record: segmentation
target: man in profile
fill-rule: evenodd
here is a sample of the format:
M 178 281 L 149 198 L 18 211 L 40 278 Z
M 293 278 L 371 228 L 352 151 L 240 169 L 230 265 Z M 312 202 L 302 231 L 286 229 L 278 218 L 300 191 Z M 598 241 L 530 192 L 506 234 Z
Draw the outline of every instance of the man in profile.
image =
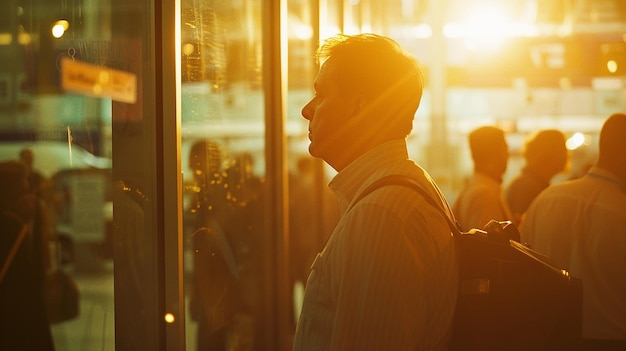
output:
M 552 259 L 557 267 L 566 269 L 573 276 L 583 280 L 583 323 L 582 334 L 585 350 L 626 350 L 626 258 L 626 115 L 620 113 L 609 116 L 601 130 L 599 140 L 599 153 L 597 163 L 581 178 L 553 185 L 544 190 L 530 206 L 520 226 L 521 237 L 530 247 Z
M 307 281 L 304 299 L 294 341 L 294 350 L 435 350 L 446 349 L 456 301 L 457 269 L 455 246 L 446 218 L 417 192 L 400 185 L 390 185 L 379 188 L 357 202 L 355 201 L 368 186 L 387 175 L 403 175 L 419 183 L 447 210 L 447 202 L 428 174 L 408 156 L 406 138 L 411 132 L 414 116 L 420 102 L 423 86 L 422 74 L 417 62 L 403 52 L 398 44 L 391 39 L 371 34 L 351 36 L 341 35 L 327 40 L 317 52 L 323 63 L 315 82 L 315 96 L 302 109 L 302 116 L 309 121 L 310 155 L 322 159 L 338 172 L 328 185 L 338 197 L 341 216 L 321 253 L 317 254 Z

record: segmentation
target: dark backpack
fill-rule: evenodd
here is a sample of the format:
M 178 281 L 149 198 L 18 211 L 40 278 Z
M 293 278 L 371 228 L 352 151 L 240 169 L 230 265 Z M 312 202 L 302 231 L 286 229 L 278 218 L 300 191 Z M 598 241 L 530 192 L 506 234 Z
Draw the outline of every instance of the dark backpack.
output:
M 357 201 L 373 191 L 385 185 L 402 185 L 419 192 L 430 205 L 438 209 L 447 220 L 455 239 L 459 261 L 459 281 L 457 301 L 449 350 L 572 350 L 577 348 L 581 340 L 582 319 L 582 283 L 580 279 L 569 276 L 568 272 L 553 265 L 548 258 L 519 243 L 519 234 L 513 223 L 492 221 L 486 226 L 486 230 L 473 229 L 466 233 L 461 231 L 451 212 L 446 210 L 417 182 L 406 176 L 392 175 L 378 180 L 361 193 Z

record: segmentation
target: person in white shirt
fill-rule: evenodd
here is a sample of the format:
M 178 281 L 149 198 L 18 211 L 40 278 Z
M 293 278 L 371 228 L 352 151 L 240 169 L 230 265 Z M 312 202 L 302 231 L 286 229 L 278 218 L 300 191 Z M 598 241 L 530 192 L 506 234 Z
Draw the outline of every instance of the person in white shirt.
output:
M 474 164 L 474 172 L 456 199 L 452 208 L 457 220 L 461 226 L 462 230 L 467 231 L 474 228 L 483 229 L 488 222 L 492 220 L 501 221 L 514 220 L 504 199 L 501 185 L 503 176 L 507 168 L 509 153 L 504 131 L 498 127 L 490 126 L 482 126 L 472 131 L 468 138 L 472 157 Z
M 423 78 L 418 61 L 404 53 L 396 41 L 372 33 L 353 36 L 342 35 L 326 40 L 318 52 L 322 65 L 315 82 L 315 96 L 302 109 L 302 116 L 309 121 L 310 155 L 322 159 L 338 172 L 329 185 L 338 197 L 341 214 L 339 222 L 313 264 L 307 281 L 303 303 L 293 345 L 293 350 L 437 350 L 447 348 L 455 306 L 458 274 L 454 241 L 446 219 L 417 192 L 400 185 L 390 185 L 379 188 L 354 204 L 354 200 L 372 183 L 387 175 L 406 175 L 420 183 L 447 209 L 446 200 L 426 171 L 408 157 L 406 138 L 411 132 L 413 119 L 420 102 L 423 88 Z
M 556 266 L 567 270 L 572 276 L 582 279 L 583 289 L 583 322 L 582 335 L 587 350 L 626 350 L 626 254 L 626 114 L 612 114 L 605 122 L 599 135 L 599 153 L 597 163 L 581 178 L 553 185 L 544 190 L 530 206 L 520 226 L 521 239 L 532 248 L 552 259 Z

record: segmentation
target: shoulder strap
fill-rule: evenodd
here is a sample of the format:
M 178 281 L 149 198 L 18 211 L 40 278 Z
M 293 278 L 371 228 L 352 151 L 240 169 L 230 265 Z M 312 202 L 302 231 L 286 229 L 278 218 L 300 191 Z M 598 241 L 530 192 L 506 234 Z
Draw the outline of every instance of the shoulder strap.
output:
M 363 198 L 372 192 L 384 186 L 391 185 L 401 185 L 412 189 L 420 193 L 427 203 L 439 211 L 442 216 L 446 219 L 451 230 L 455 236 L 461 235 L 460 227 L 458 223 L 454 218 L 452 212 L 448 210 L 448 214 L 442 207 L 441 204 L 436 201 L 422 185 L 408 176 L 400 175 L 390 175 L 379 179 L 367 187 L 357 198 L 353 203 L 352 207 Z
M 12 247 L 4 263 L 0 272 L 0 283 L 1 283 L 17 251 L 29 229 L 28 225 L 23 224 L 21 230 Z

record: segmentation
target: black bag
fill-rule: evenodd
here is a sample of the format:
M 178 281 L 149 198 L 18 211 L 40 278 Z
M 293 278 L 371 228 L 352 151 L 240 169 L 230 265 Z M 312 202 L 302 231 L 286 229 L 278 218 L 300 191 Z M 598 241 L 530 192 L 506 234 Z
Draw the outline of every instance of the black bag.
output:
M 430 205 L 438 209 L 447 220 L 454 236 L 459 257 L 459 286 L 452 335 L 448 350 L 573 350 L 580 344 L 582 324 L 582 280 L 569 276 L 568 272 L 554 266 L 549 259 L 512 239 L 519 239 L 519 234 L 514 225 L 509 222 L 492 221 L 486 227 L 486 231 L 473 229 L 466 233 L 461 232 L 455 220 L 448 215 L 420 184 L 405 176 L 393 175 L 381 179 L 371 185 L 360 195 L 359 199 L 376 189 L 385 185 L 402 185 L 418 191 Z
M 58 269 L 53 272 L 46 275 L 44 291 L 44 296 L 47 310 L 48 322 L 52 324 L 67 321 L 75 318 L 79 315 L 80 309 L 79 303 L 80 297 L 79 290 L 76 284 L 70 276 L 61 269 Z

